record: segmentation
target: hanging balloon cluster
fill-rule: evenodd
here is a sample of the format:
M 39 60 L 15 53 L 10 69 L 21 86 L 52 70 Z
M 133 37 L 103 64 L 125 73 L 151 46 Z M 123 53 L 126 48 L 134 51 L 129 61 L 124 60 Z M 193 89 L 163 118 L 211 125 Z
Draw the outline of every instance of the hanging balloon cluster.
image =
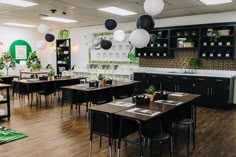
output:
M 145 12 L 149 15 L 143 15 L 139 17 L 136 23 L 137 29 L 133 31 L 132 31 L 129 38 L 131 45 L 137 48 L 142 48 L 147 46 L 149 42 L 150 38 L 150 37 L 148 32 L 152 30 L 154 28 L 155 24 L 155 23 L 152 17 L 153 16 L 160 14 L 163 11 L 164 7 L 164 1 L 162 0 L 145 0 L 144 4 L 144 8 Z
M 47 42 L 51 42 L 54 41 L 55 37 L 52 33 L 48 33 L 48 25 L 44 24 L 39 24 L 41 25 L 38 25 L 37 29 L 41 34 L 45 34 L 45 39 Z M 36 42 L 36 48 L 39 50 L 43 50 L 46 46 L 46 44 L 44 40 L 40 40 Z

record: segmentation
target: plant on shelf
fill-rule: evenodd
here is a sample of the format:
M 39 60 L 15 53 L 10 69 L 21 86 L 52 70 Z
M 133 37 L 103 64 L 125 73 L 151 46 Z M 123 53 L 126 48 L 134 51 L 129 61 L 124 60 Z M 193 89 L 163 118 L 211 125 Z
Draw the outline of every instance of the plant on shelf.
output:
M 66 29 L 62 29 L 64 30 L 60 30 L 58 33 L 58 39 L 68 39 L 70 35 L 70 31 Z
M 145 91 L 145 95 L 149 97 L 151 102 L 152 100 L 153 102 L 154 94 L 156 91 L 155 87 L 152 85 L 150 85 Z
M 14 69 L 16 65 L 14 64 L 16 64 L 14 59 L 12 57 L 10 51 L 6 51 L 8 52 L 3 52 L 2 57 L 0 59 L 0 68 L 1 70 L 5 68 L 6 68 L 7 74 L 8 76 L 8 71 L 10 68 Z
M 36 52 L 36 51 L 32 52 L 31 52 L 27 60 L 27 64 L 26 62 L 28 68 L 29 68 L 33 71 L 39 71 L 42 67 L 40 60 L 37 55 Z
M 149 42 L 151 47 L 155 46 L 157 39 L 157 35 L 155 34 L 151 34 L 150 41 L 151 42 Z
M 211 37 L 210 40 L 212 42 L 216 42 L 220 39 L 220 35 L 218 31 L 216 30 L 211 30 L 213 31 L 209 31 L 207 34 L 207 36 Z
M 182 36 L 182 32 L 176 32 L 176 36 Z
M 194 47 L 194 42 L 192 38 L 188 37 L 187 38 L 184 42 L 184 47 L 189 48 Z
M 192 69 L 192 74 L 193 72 L 193 70 L 195 70 L 201 67 L 202 65 L 201 60 L 197 58 L 190 58 L 188 62 L 189 67 Z

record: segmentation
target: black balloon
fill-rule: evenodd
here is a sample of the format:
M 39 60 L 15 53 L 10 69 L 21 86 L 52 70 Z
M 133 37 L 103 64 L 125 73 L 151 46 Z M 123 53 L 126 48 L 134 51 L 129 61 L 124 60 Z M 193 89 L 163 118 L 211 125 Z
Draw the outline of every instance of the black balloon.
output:
M 105 26 L 108 30 L 112 30 L 116 28 L 117 24 L 117 22 L 113 19 L 107 19 L 105 22 Z
M 46 41 L 50 42 L 54 41 L 55 37 L 53 34 L 49 34 L 48 32 L 45 36 Z
M 112 42 L 109 40 L 103 39 L 100 43 L 101 47 L 106 50 L 110 49 L 112 46 Z
M 147 15 L 143 15 L 139 17 L 136 24 L 137 28 L 141 28 L 146 30 L 147 31 L 151 31 L 154 27 L 155 24 L 153 18 L 151 16 Z

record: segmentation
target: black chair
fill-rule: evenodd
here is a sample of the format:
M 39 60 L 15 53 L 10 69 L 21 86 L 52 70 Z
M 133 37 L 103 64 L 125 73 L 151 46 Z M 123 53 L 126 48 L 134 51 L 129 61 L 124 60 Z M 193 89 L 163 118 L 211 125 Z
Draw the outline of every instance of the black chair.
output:
M 73 108 L 73 107 L 75 104 L 76 110 L 78 109 L 80 113 L 80 107 L 85 101 L 86 103 L 86 100 L 85 93 L 74 90 L 68 89 L 63 89 L 62 91 L 62 95 L 61 110 L 61 118 L 63 114 L 63 107 L 65 103 L 69 103 L 70 105 L 70 113 L 72 112 Z
M 23 85 L 18 82 L 13 81 L 12 84 L 13 88 L 12 86 L 12 93 L 13 97 L 16 95 L 14 94 L 18 94 L 19 101 L 20 105 L 24 104 L 25 100 L 25 95 L 27 95 L 28 99 L 28 103 L 30 99 L 29 97 L 29 93 L 27 91 L 26 86 Z M 13 106 L 14 104 L 14 98 L 13 99 Z
M 187 127 L 187 141 L 186 139 L 187 143 L 187 156 L 189 156 L 190 151 L 189 146 L 190 148 L 190 137 L 192 133 L 193 150 L 195 147 L 195 122 L 193 118 L 193 109 L 194 109 L 192 105 L 191 104 L 188 106 L 184 106 L 186 107 L 179 109 L 182 110 L 182 114 L 181 114 L 182 116 L 178 118 L 178 119 L 174 121 L 173 129 L 175 133 L 175 140 L 176 138 L 176 125 L 188 126 Z
M 115 100 L 129 98 L 129 97 L 133 97 L 134 91 L 134 85 L 125 85 L 127 86 L 117 87 L 113 89 L 113 93 Z
M 49 95 L 51 95 L 51 102 L 52 100 L 52 96 L 55 91 L 55 86 L 54 82 L 44 82 L 41 84 L 41 88 L 43 88 L 38 92 L 36 93 L 39 95 L 40 107 L 41 105 L 41 96 L 44 96 L 45 97 L 46 109 L 48 106 L 48 100 L 47 100 Z M 38 101 L 38 96 L 37 99 Z
M 111 102 L 113 101 L 112 90 L 111 88 L 106 88 L 99 90 L 90 92 L 89 95 L 89 99 L 92 104 L 96 105 L 100 105 Z

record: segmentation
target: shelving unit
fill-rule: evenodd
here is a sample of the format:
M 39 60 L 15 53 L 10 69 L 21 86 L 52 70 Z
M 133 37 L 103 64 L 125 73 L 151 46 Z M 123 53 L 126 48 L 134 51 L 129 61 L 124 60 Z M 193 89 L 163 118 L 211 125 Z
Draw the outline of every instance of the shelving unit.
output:
M 61 75 L 62 71 L 67 70 L 69 70 L 71 67 L 71 46 L 70 39 L 59 39 L 61 40 L 56 40 L 56 49 L 57 57 L 56 61 L 57 69 L 57 75 Z
M 182 50 L 180 51 L 190 50 L 198 50 L 198 58 L 209 59 L 236 59 L 235 41 L 236 29 L 236 23 L 215 23 L 217 24 L 212 24 L 194 25 L 186 26 L 170 27 L 156 28 L 149 32 L 150 36 L 150 41 L 147 47 L 140 49 L 136 49 L 136 57 L 155 58 L 174 58 L 176 50 Z M 212 37 L 209 32 L 216 31 L 220 33 L 220 38 L 216 41 L 212 42 Z M 153 40 L 153 34 L 157 38 Z M 223 30 L 229 30 L 228 33 Z
M 6 96 L 2 99 L 0 101 L 0 119 L 3 118 L 8 118 L 9 121 L 10 119 L 10 99 L 9 88 L 12 86 L 8 84 L 0 84 L 0 90 L 3 94 L 5 92 L 3 92 L 5 89 Z

